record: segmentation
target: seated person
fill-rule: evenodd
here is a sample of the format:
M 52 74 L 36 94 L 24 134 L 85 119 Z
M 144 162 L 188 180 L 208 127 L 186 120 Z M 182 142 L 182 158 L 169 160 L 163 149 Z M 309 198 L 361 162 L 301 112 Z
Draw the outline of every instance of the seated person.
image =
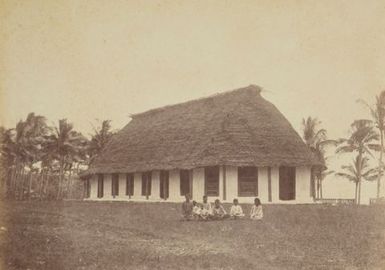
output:
M 189 221 L 190 220 L 193 218 L 193 205 L 191 201 L 190 200 L 190 196 L 191 195 L 187 194 L 185 196 L 185 202 L 182 203 L 182 216 L 183 220 Z
M 202 218 L 206 220 L 207 219 L 211 216 L 212 216 L 212 209 L 211 202 L 210 204 L 207 200 L 207 196 L 205 194 L 203 197 L 203 203 L 201 205 L 201 214 Z
M 251 219 L 254 220 L 261 220 L 263 217 L 263 212 L 261 203 L 259 199 L 260 198 L 256 198 L 255 197 L 254 204 L 251 209 L 250 216 Z
M 230 213 L 230 217 L 234 219 L 238 218 L 243 217 L 245 216 L 241 207 L 238 203 L 238 199 L 234 199 L 233 201 L 233 205 L 231 206 Z
M 212 218 L 216 220 L 225 219 L 225 218 L 230 217 L 229 216 L 224 208 L 222 204 L 221 204 L 219 199 L 216 199 L 214 205 L 214 206 L 212 210 Z
M 193 208 L 192 213 L 194 218 L 197 219 L 201 219 L 201 207 L 196 203 L 198 202 L 194 201 L 191 203 L 193 204 Z

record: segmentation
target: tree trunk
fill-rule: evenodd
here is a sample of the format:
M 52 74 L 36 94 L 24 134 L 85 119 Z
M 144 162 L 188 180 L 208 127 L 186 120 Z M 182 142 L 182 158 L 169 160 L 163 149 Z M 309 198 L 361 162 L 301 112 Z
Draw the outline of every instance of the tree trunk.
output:
M 15 167 L 15 176 L 13 186 L 13 198 L 17 200 L 20 195 L 21 194 L 18 194 L 20 187 L 20 183 L 22 178 L 23 166 L 22 162 L 20 161 L 18 157 L 16 158 Z
M 47 192 L 50 181 L 50 180 L 49 176 L 50 177 L 49 173 L 50 173 L 48 169 L 45 173 L 44 181 L 43 194 L 44 198 L 47 199 Z
M 12 198 L 13 194 L 13 183 L 16 172 L 16 168 L 13 166 L 10 173 L 9 178 L 7 197 L 10 198 Z
M 379 161 L 379 171 L 377 181 L 377 200 L 380 196 L 381 180 L 382 167 L 383 151 L 383 139 L 384 133 L 383 135 L 383 130 L 380 130 L 380 141 L 381 147 Z
M 44 187 L 44 169 L 41 169 L 40 175 L 39 192 L 39 200 L 42 200 L 42 196 Z
M 25 175 L 25 171 L 24 166 L 23 166 L 21 174 L 21 181 L 20 179 L 21 184 L 20 185 L 20 189 L 19 200 L 23 200 L 24 198 L 24 189 Z
M 359 179 L 358 186 L 358 205 L 360 205 L 361 195 L 361 179 Z
M 357 206 L 358 202 L 358 182 L 356 182 L 355 185 L 355 203 Z
M 29 174 L 28 185 L 28 200 L 32 199 L 31 198 L 32 184 L 32 179 L 33 175 L 32 170 L 32 166 L 31 166 Z
M 67 199 L 70 198 L 71 198 L 71 188 L 72 172 L 72 165 L 69 173 L 69 174 L 67 186 Z
M 16 165 L 15 169 L 12 182 L 11 187 L 12 191 L 12 195 L 13 199 L 16 199 L 17 187 L 17 183 L 19 175 L 19 169 Z
M 59 176 L 58 189 L 56 198 L 58 201 L 61 195 L 61 187 L 63 179 L 64 173 L 64 159 L 62 156 L 60 159 L 60 167 Z
M 322 181 L 323 180 L 319 179 L 320 191 L 320 196 L 321 200 L 323 197 L 323 192 Z
M 10 194 L 13 199 L 17 198 L 16 197 L 16 192 L 17 180 L 19 167 L 16 161 L 11 178 L 10 189 Z
M 7 173 L 5 177 L 4 186 L 4 195 L 6 199 L 8 196 L 8 192 L 9 192 L 8 190 L 9 186 L 10 178 L 12 174 L 13 168 L 9 168 L 7 171 Z
M 358 166 L 357 170 L 358 182 L 358 205 L 360 205 L 361 193 L 361 184 L 362 176 L 361 178 L 362 170 L 361 166 L 362 164 L 362 157 L 363 153 L 362 148 L 359 149 L 358 160 Z

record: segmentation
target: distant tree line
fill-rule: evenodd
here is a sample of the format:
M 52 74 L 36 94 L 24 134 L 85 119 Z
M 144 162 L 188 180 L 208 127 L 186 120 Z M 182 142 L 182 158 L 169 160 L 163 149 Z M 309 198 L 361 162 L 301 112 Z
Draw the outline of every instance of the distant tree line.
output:
M 384 172 L 384 164 L 383 160 L 384 146 L 385 112 L 385 91 L 382 91 L 376 98 L 373 107 L 361 99 L 359 102 L 364 104 L 370 111 L 372 119 L 363 119 L 355 120 L 350 126 L 350 132 L 348 137 L 332 140 L 327 138 L 326 130 L 319 127 L 321 123 L 317 118 L 308 117 L 302 120 L 303 138 L 306 144 L 318 159 L 327 165 L 323 168 L 319 168 L 312 171 L 312 178 L 314 182 L 315 194 L 315 198 L 322 198 L 322 182 L 326 176 L 331 174 L 348 179 L 355 184 L 355 200 L 356 204 L 361 204 L 361 185 L 363 180 L 370 181 L 377 181 L 377 199 L 380 198 L 381 182 L 381 178 Z M 325 155 L 327 146 L 336 146 L 335 153 L 340 154 L 350 154 L 352 157 L 352 163 L 341 166 L 341 172 L 336 172 L 327 170 L 328 159 Z M 370 159 L 376 159 L 374 152 L 378 153 L 378 165 L 374 167 L 370 165 Z
M 89 166 L 113 135 L 109 120 L 102 121 L 98 127 L 93 127 L 93 133 L 89 139 L 79 132 L 75 130 L 73 124 L 66 119 L 59 120 L 56 126 L 49 126 L 45 117 L 30 113 L 25 120 L 20 120 L 14 128 L 7 129 L 0 126 L 0 171 L 2 195 L 10 199 L 15 199 L 19 200 L 36 198 L 37 199 L 59 199 L 75 197 L 82 197 L 83 185 L 78 176 L 80 172 Z

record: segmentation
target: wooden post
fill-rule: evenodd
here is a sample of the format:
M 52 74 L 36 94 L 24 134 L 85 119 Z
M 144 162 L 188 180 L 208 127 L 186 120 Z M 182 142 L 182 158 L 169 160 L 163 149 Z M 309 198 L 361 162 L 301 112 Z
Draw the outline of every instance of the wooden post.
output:
M 271 167 L 268 167 L 268 201 L 271 202 L 272 202 L 272 190 L 271 175 Z
M 225 202 L 226 198 L 226 166 L 224 166 L 226 165 L 222 166 L 223 178 L 223 199 Z
M 188 171 L 189 175 L 189 183 L 190 197 L 192 200 L 193 196 L 193 177 L 192 170 L 190 170 Z
M 33 178 L 32 168 L 30 168 L 29 176 L 28 181 L 28 200 L 32 199 L 31 198 L 32 184 L 32 176 Z

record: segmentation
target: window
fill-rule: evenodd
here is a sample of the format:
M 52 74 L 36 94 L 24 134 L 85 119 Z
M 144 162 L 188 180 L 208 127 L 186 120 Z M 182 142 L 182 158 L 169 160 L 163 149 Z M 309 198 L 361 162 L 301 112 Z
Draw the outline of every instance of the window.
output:
M 296 175 L 296 171 L 295 167 L 280 167 L 279 170 L 279 199 L 282 200 L 295 200 L 296 194 L 295 190 L 296 188 L 296 180 L 295 182 Z
M 102 198 L 104 193 L 104 175 L 102 174 L 98 174 L 98 191 L 97 196 L 98 198 Z
M 247 197 L 258 196 L 258 168 L 256 167 L 238 167 L 238 196 L 242 197 Z
M 131 196 L 135 195 L 134 194 L 134 175 L 132 174 L 126 174 L 126 195 Z
M 169 196 L 169 175 L 168 171 L 161 171 L 160 174 L 160 198 L 165 199 L 167 199 Z
M 190 171 L 188 170 L 180 170 L 180 192 L 181 196 L 183 196 L 191 193 L 190 186 Z
M 219 167 L 217 166 L 213 167 L 206 167 L 205 170 L 205 194 L 208 196 L 219 196 Z
M 142 174 L 142 196 L 147 196 L 145 197 L 149 198 L 147 197 L 151 195 L 151 172 L 145 172 L 143 173 Z
M 119 174 L 112 174 L 112 183 L 111 181 L 112 187 L 111 185 L 112 196 L 114 196 L 114 197 L 119 195 Z

